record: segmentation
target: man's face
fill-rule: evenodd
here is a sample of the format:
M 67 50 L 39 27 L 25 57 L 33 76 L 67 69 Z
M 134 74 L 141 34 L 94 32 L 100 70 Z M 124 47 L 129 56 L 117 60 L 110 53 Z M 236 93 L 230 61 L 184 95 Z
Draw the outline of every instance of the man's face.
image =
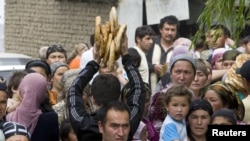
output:
M 54 52 L 50 54 L 49 55 L 47 59 L 47 63 L 50 65 L 56 62 L 62 62 L 66 63 L 66 58 L 64 54 L 65 53 L 59 52 Z
M 217 30 L 211 30 L 207 33 L 206 37 L 206 41 L 209 47 L 213 49 L 222 48 L 220 47 L 225 47 L 225 43 L 227 38 L 223 33 L 221 29 L 220 31 L 219 29 Z
M 0 119 L 4 119 L 2 118 L 4 117 L 7 105 L 7 97 L 8 99 L 6 92 L 5 92 L 1 90 L 0 91 Z
M 147 52 L 152 46 L 153 42 L 153 36 L 147 35 L 145 36 L 144 37 L 140 39 L 141 38 L 137 37 L 137 43 L 138 47 L 142 49 L 143 52 Z
M 168 23 L 164 23 L 163 27 L 160 29 L 161 37 L 161 38 L 167 42 L 173 42 L 177 35 L 177 25 L 169 25 Z
M 191 63 L 189 61 L 183 60 L 179 60 L 175 62 L 171 72 L 171 78 L 174 84 L 183 84 L 187 86 L 188 87 L 189 87 L 194 79 L 195 75 L 195 72 L 193 68 Z
M 99 122 L 99 130 L 102 134 L 103 141 L 127 141 L 130 129 L 130 124 L 129 113 L 126 111 L 119 111 L 112 109 L 110 109 L 107 114 L 106 117 L 106 123 L 103 123 Z

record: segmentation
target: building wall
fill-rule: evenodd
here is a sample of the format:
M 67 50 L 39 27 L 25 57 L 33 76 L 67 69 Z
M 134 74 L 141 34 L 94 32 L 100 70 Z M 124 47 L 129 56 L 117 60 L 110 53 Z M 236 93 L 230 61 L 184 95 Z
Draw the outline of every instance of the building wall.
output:
M 38 57 L 38 49 L 42 46 L 56 44 L 60 44 L 64 46 L 69 54 L 72 50 L 75 43 L 86 42 L 89 44 L 90 35 L 94 33 L 95 16 L 99 15 L 102 17 L 102 21 L 107 21 L 109 17 L 110 8 L 115 5 L 114 0 L 111 2 L 103 2 L 92 0 L 34 0 L 6 0 L 5 11 L 5 52 L 21 53 L 35 57 Z

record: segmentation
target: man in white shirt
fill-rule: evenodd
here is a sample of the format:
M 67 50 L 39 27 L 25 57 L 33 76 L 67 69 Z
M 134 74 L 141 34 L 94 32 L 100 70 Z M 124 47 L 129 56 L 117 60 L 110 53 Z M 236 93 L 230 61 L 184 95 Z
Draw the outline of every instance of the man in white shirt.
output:
M 164 17 L 160 20 L 159 27 L 160 36 L 156 36 L 154 39 L 154 44 L 150 49 L 147 54 L 147 58 L 149 67 L 150 75 L 150 86 L 153 91 L 156 87 L 156 86 L 162 75 L 160 74 L 164 71 L 165 65 L 163 64 L 169 63 L 171 56 L 172 58 L 173 44 L 175 40 L 178 36 L 179 27 L 180 25 L 179 21 L 177 17 L 173 15 L 169 15 Z
M 81 69 L 85 68 L 86 64 L 90 61 L 94 59 L 93 57 L 93 53 L 94 41 L 94 35 L 93 33 L 90 37 L 91 48 L 88 50 L 82 53 L 80 63 L 80 69 Z
M 94 49 L 93 51 L 94 47 L 94 35 L 93 33 L 90 37 L 91 48 L 88 50 L 82 53 L 80 61 L 80 69 L 86 68 L 85 67 L 90 60 L 91 62 L 94 58 Z M 91 86 L 93 79 L 100 73 L 98 72 L 97 72 L 89 83 Z
M 144 82 L 149 84 L 149 70 L 147 61 L 146 54 L 151 47 L 152 47 L 153 43 L 153 37 L 155 34 L 154 30 L 149 26 L 144 25 L 144 26 L 137 27 L 137 28 L 135 32 L 135 42 L 136 44 L 135 49 L 137 50 L 141 57 L 141 62 L 139 67 L 139 71 Z

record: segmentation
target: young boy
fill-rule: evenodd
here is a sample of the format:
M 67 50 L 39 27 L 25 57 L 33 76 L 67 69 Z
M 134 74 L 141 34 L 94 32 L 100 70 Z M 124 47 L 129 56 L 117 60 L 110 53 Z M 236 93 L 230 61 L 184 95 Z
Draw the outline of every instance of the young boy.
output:
M 179 141 L 186 141 L 187 139 L 187 135 L 185 117 L 187 116 L 192 99 L 192 93 L 185 85 L 181 84 L 174 84 L 164 93 L 163 98 L 163 103 L 165 104 L 166 112 L 167 110 L 167 115 L 162 125 L 160 132 L 160 141 L 174 141 L 172 140 Z

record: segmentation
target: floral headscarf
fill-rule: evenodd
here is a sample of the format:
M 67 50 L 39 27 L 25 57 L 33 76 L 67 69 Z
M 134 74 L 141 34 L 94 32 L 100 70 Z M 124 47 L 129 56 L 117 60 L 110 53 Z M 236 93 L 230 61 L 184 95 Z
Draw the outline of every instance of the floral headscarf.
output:
M 230 84 L 225 83 L 221 81 L 219 81 L 209 86 L 206 91 L 208 90 L 212 90 L 216 92 L 221 99 L 223 103 L 224 106 L 227 105 L 229 106 L 226 108 L 230 109 L 234 110 L 234 111 L 236 115 L 238 120 L 242 121 L 244 117 L 245 113 L 245 109 L 243 104 L 239 97 L 238 96 L 236 92 L 232 87 Z M 205 95 L 201 96 L 204 97 L 204 96 Z

